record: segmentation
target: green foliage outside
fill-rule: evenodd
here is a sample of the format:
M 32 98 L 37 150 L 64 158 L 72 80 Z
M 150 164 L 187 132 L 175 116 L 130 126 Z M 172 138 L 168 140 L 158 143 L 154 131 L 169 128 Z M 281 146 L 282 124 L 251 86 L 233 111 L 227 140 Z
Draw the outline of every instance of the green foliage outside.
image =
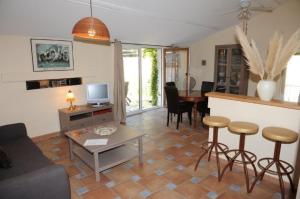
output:
M 157 57 L 157 49 L 153 48 L 147 48 L 144 50 L 143 57 L 148 56 L 152 58 L 152 62 L 151 79 L 151 87 L 150 89 L 151 91 L 150 95 L 152 99 L 152 105 L 155 106 L 157 105 L 158 99 L 158 74 Z

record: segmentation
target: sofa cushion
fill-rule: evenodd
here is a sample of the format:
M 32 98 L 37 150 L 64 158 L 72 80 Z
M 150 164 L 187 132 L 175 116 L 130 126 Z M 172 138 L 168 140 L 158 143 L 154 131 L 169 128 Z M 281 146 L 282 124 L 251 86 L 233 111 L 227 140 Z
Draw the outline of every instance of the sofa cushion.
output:
M 6 169 L 11 168 L 11 161 L 10 159 L 0 145 L 0 168 L 2 168 Z
M 27 137 L 23 137 L 6 143 L 1 144 L 10 159 L 11 159 L 13 167 L 9 169 L 0 169 L 0 179 L 5 179 L 24 174 L 44 167 L 53 164 L 50 160 L 45 157 L 37 146 L 33 143 L 31 139 Z

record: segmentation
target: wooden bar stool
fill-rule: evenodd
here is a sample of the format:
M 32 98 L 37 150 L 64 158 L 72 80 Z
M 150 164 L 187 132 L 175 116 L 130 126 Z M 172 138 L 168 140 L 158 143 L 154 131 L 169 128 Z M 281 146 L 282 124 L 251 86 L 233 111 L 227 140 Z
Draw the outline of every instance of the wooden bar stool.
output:
M 256 178 L 252 184 L 250 191 L 250 193 L 253 189 L 255 185 L 258 180 L 262 180 L 266 172 L 271 174 L 274 175 L 278 175 L 281 192 L 281 198 L 283 199 L 284 197 L 284 184 L 282 176 L 287 174 L 291 188 L 293 192 L 295 191 L 292 180 L 290 174 L 294 172 L 294 169 L 292 165 L 280 159 L 281 144 L 288 144 L 296 142 L 298 138 L 298 134 L 295 132 L 291 130 L 285 128 L 277 127 L 267 127 L 263 129 L 262 133 L 263 137 L 271 141 L 275 142 L 275 146 L 273 158 L 263 158 L 258 161 L 258 165 L 261 170 L 261 171 Z M 276 165 L 274 169 L 271 168 L 272 165 Z
M 225 154 L 226 157 L 229 161 L 229 158 L 227 157 L 225 152 L 228 150 L 228 147 L 224 144 L 218 142 L 218 129 L 220 128 L 227 127 L 227 126 L 230 121 L 228 118 L 219 116 L 207 116 L 203 118 L 203 123 L 210 127 L 213 127 L 213 141 L 211 142 L 207 142 L 203 143 L 201 148 L 205 151 L 200 155 L 200 156 L 195 166 L 195 170 L 196 172 L 199 163 L 204 156 L 204 155 L 208 153 L 208 161 L 210 161 L 211 154 L 213 150 L 216 155 L 217 166 L 218 172 L 218 178 L 220 178 L 220 170 L 219 153 L 221 153 Z
M 233 163 L 242 164 L 243 164 L 243 167 L 245 176 L 247 191 L 248 192 L 250 191 L 249 180 L 249 176 L 247 166 L 249 164 L 251 164 L 253 168 L 255 174 L 255 178 L 257 176 L 257 172 L 254 163 L 257 160 L 256 155 L 251 152 L 244 150 L 245 144 L 245 139 L 246 135 L 252 135 L 257 133 L 259 128 L 257 124 L 247 122 L 243 122 L 235 121 L 236 122 L 231 122 L 228 124 L 228 128 L 230 132 L 240 135 L 239 148 L 240 149 L 229 150 L 226 152 L 230 159 L 228 163 L 224 168 L 222 171 L 219 181 L 221 180 L 226 170 L 229 166 L 232 171 Z M 240 155 L 241 159 L 241 160 L 237 159 Z

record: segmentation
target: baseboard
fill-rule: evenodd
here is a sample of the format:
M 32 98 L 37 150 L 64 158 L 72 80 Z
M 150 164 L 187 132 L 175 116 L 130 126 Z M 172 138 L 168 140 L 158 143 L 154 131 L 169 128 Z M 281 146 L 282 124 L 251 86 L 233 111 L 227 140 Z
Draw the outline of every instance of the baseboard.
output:
M 62 134 L 59 132 L 55 132 L 53 133 L 49 133 L 44 135 L 33 137 L 31 138 L 34 143 L 38 143 L 44 141 L 46 141 L 52 138 L 60 136 Z

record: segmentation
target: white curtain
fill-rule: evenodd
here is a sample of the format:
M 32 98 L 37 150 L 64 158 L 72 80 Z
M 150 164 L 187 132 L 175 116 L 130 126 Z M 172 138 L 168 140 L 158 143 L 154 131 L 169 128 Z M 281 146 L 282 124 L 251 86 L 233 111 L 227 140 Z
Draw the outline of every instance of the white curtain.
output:
M 115 39 L 114 48 L 114 117 L 115 121 L 122 123 L 126 123 L 126 113 L 125 98 L 124 77 L 123 57 L 122 54 L 122 45 L 120 41 L 116 40 Z

